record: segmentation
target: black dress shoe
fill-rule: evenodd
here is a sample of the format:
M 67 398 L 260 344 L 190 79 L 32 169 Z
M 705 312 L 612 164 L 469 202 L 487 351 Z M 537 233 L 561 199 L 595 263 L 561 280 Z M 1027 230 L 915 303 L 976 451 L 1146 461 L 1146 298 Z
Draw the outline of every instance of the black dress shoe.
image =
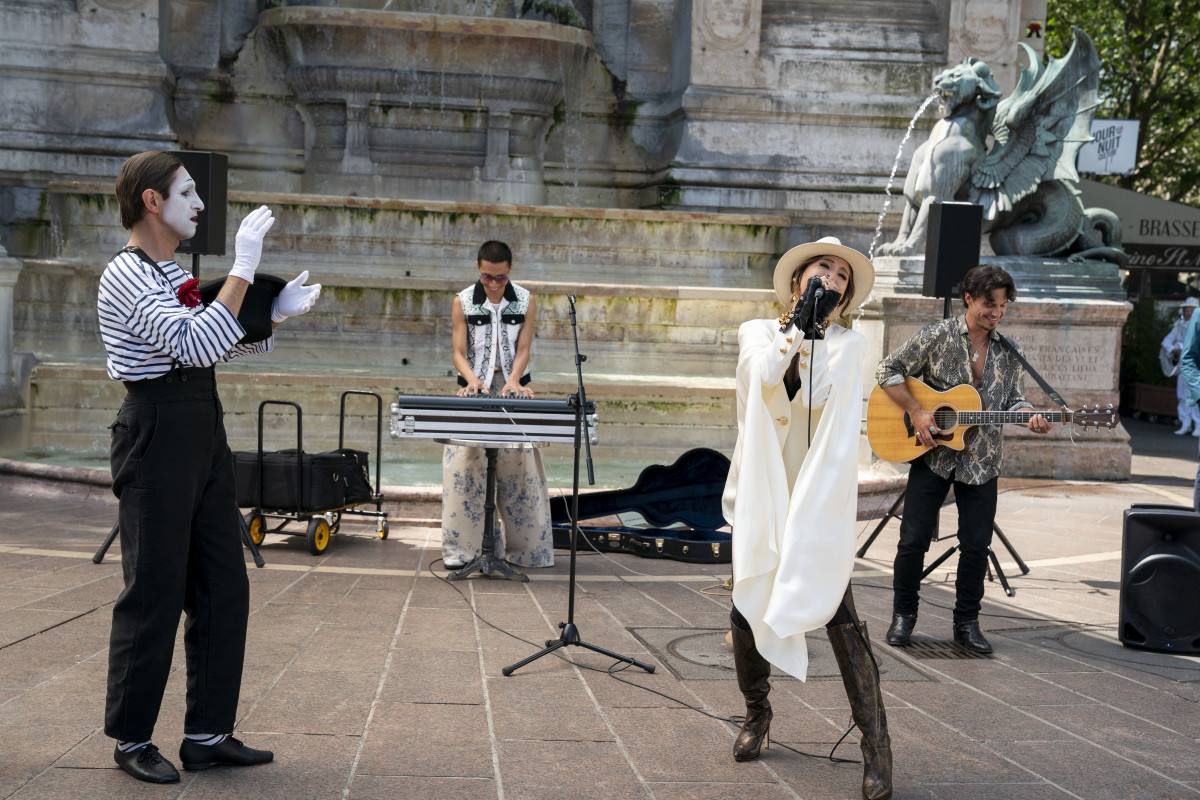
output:
M 180 775 L 173 765 L 161 755 L 157 747 L 151 743 L 128 752 L 122 752 L 119 747 L 114 750 L 114 759 L 120 768 L 138 780 L 153 783 L 172 783 L 180 781 Z
M 178 754 L 185 770 L 202 770 L 215 765 L 249 766 L 273 761 L 273 751 L 257 750 L 246 746 L 233 736 L 229 736 L 218 745 L 203 745 L 184 738 Z
M 982 654 L 989 654 L 993 653 L 993 647 L 987 640 L 980 629 L 977 619 L 964 622 L 955 622 L 953 626 L 954 634 L 954 641 L 968 650 Z
M 886 634 L 886 640 L 889 645 L 896 646 L 908 645 L 917 619 L 916 615 L 897 614 L 893 616 L 892 622 Z

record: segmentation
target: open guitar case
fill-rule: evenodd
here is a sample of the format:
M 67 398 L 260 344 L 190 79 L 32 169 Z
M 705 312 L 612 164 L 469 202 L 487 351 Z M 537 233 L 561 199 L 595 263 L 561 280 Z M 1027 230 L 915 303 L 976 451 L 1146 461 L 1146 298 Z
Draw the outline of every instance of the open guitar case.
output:
M 645 468 L 631 488 L 582 494 L 579 498 L 579 521 L 624 514 L 640 517 L 646 526 L 580 526 L 579 553 L 593 549 L 608 553 L 629 553 L 648 558 L 663 558 L 692 563 L 722 564 L 731 562 L 730 532 L 716 530 L 726 525 L 720 506 L 730 464 L 727 457 L 712 449 L 698 448 L 685 452 L 671 466 L 653 465 Z M 560 496 L 550 499 L 555 549 L 570 549 L 571 513 L 571 496 Z

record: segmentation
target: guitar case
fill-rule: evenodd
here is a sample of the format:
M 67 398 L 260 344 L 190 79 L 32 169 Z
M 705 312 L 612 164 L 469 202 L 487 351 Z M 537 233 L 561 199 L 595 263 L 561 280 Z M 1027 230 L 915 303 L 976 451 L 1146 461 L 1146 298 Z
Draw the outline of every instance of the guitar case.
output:
M 725 564 L 731 561 L 730 532 L 715 530 L 726 525 L 721 508 L 721 498 L 730 464 L 727 457 L 712 449 L 698 448 L 685 452 L 671 466 L 653 465 L 645 467 L 632 487 L 579 495 L 579 521 L 625 513 L 637 513 L 647 522 L 645 527 L 617 526 L 579 526 L 581 539 L 577 544 L 577 551 L 584 552 L 594 547 L 599 552 L 629 553 L 648 558 L 663 558 L 692 563 Z M 570 549 L 571 496 L 559 496 L 550 500 L 555 549 Z

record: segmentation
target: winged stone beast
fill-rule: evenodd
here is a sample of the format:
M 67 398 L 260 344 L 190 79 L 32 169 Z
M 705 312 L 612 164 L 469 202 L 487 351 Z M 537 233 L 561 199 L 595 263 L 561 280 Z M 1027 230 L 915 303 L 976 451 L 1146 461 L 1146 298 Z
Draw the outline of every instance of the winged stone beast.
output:
M 933 82 L 941 116 L 926 141 L 916 149 L 904 186 L 905 205 L 898 238 L 879 247 L 879 255 L 904 256 L 923 252 L 931 203 L 963 200 L 983 206 L 984 227 L 994 254 L 1063 257 L 1069 260 L 1100 259 L 1124 265 L 1128 259 L 1121 248 L 1119 219 L 1108 209 L 1084 208 L 1078 192 L 1075 162 L 1079 147 L 1091 141 L 1090 126 L 1098 101 L 1099 58 L 1088 35 L 1074 28 L 1074 41 L 1066 56 L 1043 65 L 1031 48 L 1021 43 L 1032 68 L 1022 67 L 1017 87 L 1004 98 L 986 62 L 972 57 L 938 75 Z

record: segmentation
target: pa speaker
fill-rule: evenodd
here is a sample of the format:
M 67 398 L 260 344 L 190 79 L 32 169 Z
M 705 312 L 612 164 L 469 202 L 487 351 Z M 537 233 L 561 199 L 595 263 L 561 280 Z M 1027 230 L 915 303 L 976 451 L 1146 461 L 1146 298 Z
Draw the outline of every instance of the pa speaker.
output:
M 227 194 L 228 159 L 224 154 L 193 151 L 172 151 L 195 181 L 198 193 L 206 208 L 200 213 L 196 233 L 193 237 L 180 243 L 177 252 L 206 255 L 224 255 L 226 250 Z
M 982 206 L 970 203 L 954 202 L 933 202 L 930 206 L 927 229 L 924 281 L 922 295 L 929 297 L 949 298 L 968 271 L 979 264 L 982 224 Z
M 1200 653 L 1200 515 L 1185 507 L 1135 506 L 1124 512 L 1118 639 L 1127 646 L 1169 652 Z

